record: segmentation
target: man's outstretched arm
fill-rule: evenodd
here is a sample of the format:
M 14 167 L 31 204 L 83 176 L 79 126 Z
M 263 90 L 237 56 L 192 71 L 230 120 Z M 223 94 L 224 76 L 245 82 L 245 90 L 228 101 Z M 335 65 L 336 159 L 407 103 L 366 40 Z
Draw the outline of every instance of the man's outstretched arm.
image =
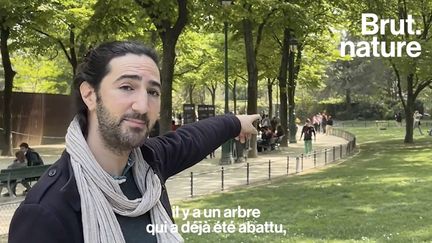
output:
M 231 115 L 223 115 L 210 118 L 194 123 L 185 125 L 181 127 L 174 132 L 170 132 L 162 136 L 154 138 L 148 140 L 143 148 L 143 153 L 146 154 L 146 149 L 153 150 L 160 170 L 165 179 L 197 163 L 203 159 L 211 152 L 228 140 L 236 137 L 243 141 L 253 134 L 257 134 L 257 131 L 252 121 L 259 119 L 260 115 L 241 115 L 237 116 Z

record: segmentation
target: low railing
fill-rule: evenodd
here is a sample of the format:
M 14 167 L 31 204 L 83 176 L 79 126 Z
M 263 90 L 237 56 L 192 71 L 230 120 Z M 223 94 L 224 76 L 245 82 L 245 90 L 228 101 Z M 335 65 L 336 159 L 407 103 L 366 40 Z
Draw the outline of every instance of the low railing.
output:
M 255 182 L 260 182 L 273 179 L 277 177 L 296 174 L 306 170 L 324 166 L 346 157 L 353 153 L 356 147 L 356 137 L 351 133 L 335 128 L 333 128 L 329 134 L 346 139 L 347 143 L 320 150 L 314 150 L 310 155 L 301 154 L 294 156 L 287 156 L 282 159 L 273 159 L 260 162 L 249 162 L 229 167 L 223 166 L 216 170 L 203 172 L 191 172 L 187 175 L 181 175 L 173 177 L 167 181 L 167 185 L 171 199 L 181 199 L 190 198 L 220 191 L 224 191 L 232 187 L 239 187 L 248 185 Z

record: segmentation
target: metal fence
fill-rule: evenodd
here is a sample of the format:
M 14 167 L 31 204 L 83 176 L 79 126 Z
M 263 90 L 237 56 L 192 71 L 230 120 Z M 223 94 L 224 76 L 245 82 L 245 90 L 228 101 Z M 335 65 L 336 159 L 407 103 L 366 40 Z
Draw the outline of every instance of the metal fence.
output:
M 242 163 L 235 167 L 226 168 L 222 166 L 218 170 L 196 173 L 192 172 L 188 175 L 184 176 L 176 176 L 166 182 L 168 189 L 175 188 L 175 190 L 169 190 L 170 198 L 175 199 L 184 199 L 219 191 L 223 191 L 233 187 L 246 186 L 253 183 L 271 180 L 278 177 L 297 174 L 306 170 L 324 166 L 328 164 L 333 163 L 353 153 L 356 147 L 356 137 L 351 133 L 335 128 L 333 128 L 329 135 L 337 136 L 347 140 L 347 144 L 342 144 L 321 150 L 315 151 L 308 155 L 300 154 L 296 156 L 288 156 L 282 159 L 276 159 L 259 162 L 249 163 Z M 9 203 L 0 204 L 0 242 L 4 239 L 9 229 L 9 225 L 13 214 L 22 200 Z
M 402 124 L 398 124 L 395 120 L 365 120 L 363 121 L 354 120 L 350 121 L 335 121 L 335 126 L 343 128 L 348 127 L 374 127 L 381 128 L 400 127 L 405 128 L 405 122 L 404 120 Z M 432 120 L 428 120 L 424 119 L 426 120 L 421 120 L 421 126 L 428 129 L 432 128 Z
M 23 200 L 17 200 L 17 201 L 5 203 L 0 204 L 0 242 L 4 242 L 1 240 L 5 238 L 1 236 L 8 234 L 8 232 L 11 219 L 15 211 L 19 205 L 22 201 Z
M 172 188 L 169 193 L 171 198 L 176 199 L 192 198 L 214 192 L 223 191 L 231 187 L 236 187 L 248 185 L 252 183 L 265 181 L 266 180 L 271 180 L 277 177 L 291 175 L 300 173 L 306 170 L 324 166 L 346 157 L 354 152 L 356 145 L 356 137 L 351 133 L 335 128 L 333 128 L 329 135 L 340 137 L 348 141 L 346 144 L 342 144 L 321 150 L 314 150 L 310 155 L 301 154 L 294 156 L 287 156 L 281 159 L 266 160 L 261 162 L 243 163 L 237 166 L 228 168 L 223 166 L 216 170 L 203 172 L 191 172 L 187 175 L 176 176 L 170 179 L 166 182 L 168 189 Z

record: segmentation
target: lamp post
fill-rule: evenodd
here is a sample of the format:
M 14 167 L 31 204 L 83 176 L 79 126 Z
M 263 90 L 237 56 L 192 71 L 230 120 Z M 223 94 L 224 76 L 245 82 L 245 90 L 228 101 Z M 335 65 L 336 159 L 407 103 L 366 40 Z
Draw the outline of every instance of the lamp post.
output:
M 228 70 L 228 23 L 225 17 L 224 26 L 224 74 L 225 80 L 224 87 L 225 85 L 224 113 L 227 114 L 229 113 L 229 93 Z M 233 160 L 231 148 L 232 148 L 232 140 L 229 140 L 223 144 L 222 147 L 222 154 L 220 162 L 220 164 L 231 164 Z M 221 2 L 223 7 L 225 11 L 228 6 L 231 5 L 232 1 L 228 0 L 222 0 Z
M 288 101 L 289 105 L 288 108 L 289 130 L 290 131 L 289 136 L 289 143 L 295 143 L 297 142 L 296 137 L 297 127 L 295 121 L 296 120 L 295 113 L 295 103 L 294 98 L 296 85 L 294 77 L 294 62 L 295 52 L 297 48 L 298 43 L 296 39 L 292 36 L 290 36 L 289 45 L 289 56 L 288 69 L 289 73 L 288 80 Z

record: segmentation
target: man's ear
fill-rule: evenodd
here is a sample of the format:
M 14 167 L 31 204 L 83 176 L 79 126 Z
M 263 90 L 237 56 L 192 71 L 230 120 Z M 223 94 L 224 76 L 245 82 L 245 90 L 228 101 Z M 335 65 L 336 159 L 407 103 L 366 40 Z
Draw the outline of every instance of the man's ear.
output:
M 86 105 L 89 111 L 95 110 L 96 109 L 97 99 L 96 93 L 94 89 L 88 82 L 85 81 L 81 83 L 80 88 L 80 93 L 83 101 Z

